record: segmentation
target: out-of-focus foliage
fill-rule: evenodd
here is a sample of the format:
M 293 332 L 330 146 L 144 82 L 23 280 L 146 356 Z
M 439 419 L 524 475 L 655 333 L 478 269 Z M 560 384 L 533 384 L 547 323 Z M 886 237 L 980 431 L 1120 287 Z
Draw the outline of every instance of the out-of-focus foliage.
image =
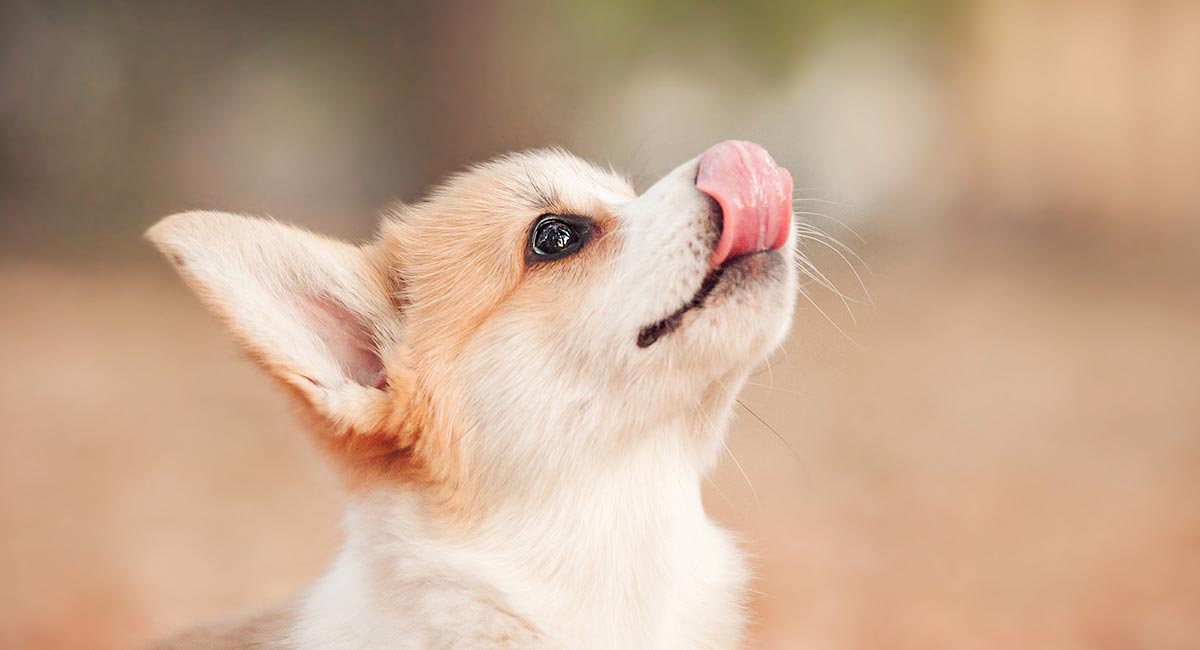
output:
M 622 59 L 627 60 L 660 48 L 664 42 L 672 45 L 691 44 L 708 39 L 722 42 L 733 53 L 746 57 L 748 64 L 766 66 L 777 73 L 787 69 L 805 49 L 826 29 L 840 21 L 856 19 L 909 23 L 934 30 L 941 27 L 959 3 L 948 0 L 857 0 L 853 2 L 834 0 L 751 0 L 720 2 L 712 1 L 663 0 L 652 2 L 633 0 L 579 0 L 571 4 L 576 20 L 595 29 Z
M 1165 3 L 1009 0 L 827 0 L 715 2 L 584 0 L 569 3 L 460 1 L 385 3 L 0 3 L 0 249 L 12 254 L 98 257 L 144 249 L 137 235 L 158 215 L 204 205 L 272 214 L 353 236 L 366 235 L 378 206 L 415 198 L 450 171 L 503 151 L 558 144 L 645 178 L 670 160 L 728 136 L 763 140 L 802 176 L 800 184 L 831 199 L 861 206 L 852 221 L 891 228 L 918 216 L 926 223 L 1039 223 L 1085 237 L 1132 233 L 1176 241 L 1196 198 L 1194 155 L 1200 99 L 1193 63 L 1200 55 L 1195 3 Z

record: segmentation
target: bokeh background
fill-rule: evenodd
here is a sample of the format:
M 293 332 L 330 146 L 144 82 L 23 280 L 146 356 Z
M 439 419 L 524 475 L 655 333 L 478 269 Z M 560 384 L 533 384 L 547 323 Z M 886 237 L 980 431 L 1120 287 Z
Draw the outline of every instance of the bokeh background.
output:
M 266 214 L 355 240 L 370 236 L 379 208 L 417 196 L 446 173 L 502 151 L 554 144 L 625 171 L 641 185 L 718 140 L 736 136 L 764 143 L 798 180 L 797 213 L 815 230 L 805 248 L 822 277 L 808 282 L 787 348 L 751 380 L 723 463 L 706 490 L 710 511 L 741 534 L 757 568 L 751 648 L 1200 649 L 1200 3 L 1188 0 L 907 0 L 704 3 L 590 0 L 574 2 L 265 3 L 1 2 L 0 26 L 0 646 L 7 648 L 116 648 L 136 646 L 185 625 L 280 600 L 317 576 L 339 546 L 337 488 L 279 393 L 246 360 L 139 236 L 161 215 L 200 207 Z

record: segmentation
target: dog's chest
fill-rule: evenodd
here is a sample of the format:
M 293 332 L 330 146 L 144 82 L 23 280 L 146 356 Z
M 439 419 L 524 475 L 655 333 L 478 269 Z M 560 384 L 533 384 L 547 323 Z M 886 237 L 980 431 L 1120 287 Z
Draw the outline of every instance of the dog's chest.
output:
M 741 598 L 747 575 L 740 555 L 728 534 L 706 521 L 688 534 L 616 547 L 563 549 L 561 558 L 541 553 L 520 559 L 538 564 L 513 567 L 510 554 L 502 560 L 470 554 L 435 553 L 434 557 L 419 558 L 407 556 L 392 565 L 390 575 L 382 576 L 374 562 L 344 555 L 310 594 L 296 639 L 301 648 L 387 648 L 468 647 L 523 648 L 736 648 L 743 626 Z

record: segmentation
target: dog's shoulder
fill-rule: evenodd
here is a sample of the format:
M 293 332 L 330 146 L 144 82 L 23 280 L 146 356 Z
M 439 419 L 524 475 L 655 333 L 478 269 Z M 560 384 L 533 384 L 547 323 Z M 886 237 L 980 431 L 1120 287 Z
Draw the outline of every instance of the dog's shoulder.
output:
M 291 639 L 297 649 L 319 648 L 326 650 L 369 648 L 435 648 L 544 649 L 567 647 L 552 640 L 543 628 L 515 611 L 503 595 L 478 577 L 451 570 L 412 558 L 382 562 L 391 568 L 384 574 L 365 568 L 380 563 L 352 561 L 351 554 L 344 554 L 302 599 L 300 620 L 291 632 Z
M 293 603 L 267 611 L 190 630 L 151 645 L 149 650 L 287 650 L 294 647 L 290 640 L 290 632 L 297 622 L 296 608 Z

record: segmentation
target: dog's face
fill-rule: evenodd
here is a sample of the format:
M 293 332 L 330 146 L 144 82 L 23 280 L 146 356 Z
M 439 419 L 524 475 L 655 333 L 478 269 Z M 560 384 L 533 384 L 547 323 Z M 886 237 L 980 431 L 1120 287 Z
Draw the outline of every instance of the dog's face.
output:
M 229 324 L 257 360 L 301 397 L 316 416 L 324 437 L 354 463 L 377 465 L 374 475 L 403 475 L 437 483 L 486 483 L 489 494 L 527 479 L 552 479 L 602 465 L 651 437 L 691 431 L 698 449 L 710 446 L 745 375 L 781 342 L 789 324 L 796 291 L 790 232 L 791 179 L 758 147 L 745 143 L 723 143 L 672 171 L 639 197 L 623 179 L 556 150 L 506 156 L 455 177 L 419 203 L 397 209 L 374 242 L 358 249 L 273 223 L 213 213 L 194 213 L 168 218 L 149 234 Z

